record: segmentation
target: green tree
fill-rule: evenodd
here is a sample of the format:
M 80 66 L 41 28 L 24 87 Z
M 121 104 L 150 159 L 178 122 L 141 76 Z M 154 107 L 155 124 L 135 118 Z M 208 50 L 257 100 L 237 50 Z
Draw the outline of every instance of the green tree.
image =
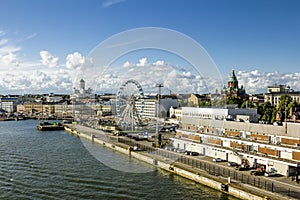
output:
M 243 108 L 253 108 L 256 106 L 252 103 L 254 102 L 249 101 L 246 99 L 242 99 L 242 102 L 240 107 Z
M 217 106 L 222 106 L 226 105 L 226 98 L 221 98 L 214 104 Z
M 206 107 L 208 107 L 212 106 L 212 101 L 206 101 L 205 104 Z
M 238 104 L 238 98 L 232 96 L 228 96 L 226 100 L 226 103 L 231 105 L 232 104 Z
M 263 121 L 267 121 L 269 123 L 274 123 L 276 116 L 276 108 L 269 103 L 270 102 L 264 102 L 266 103 L 259 104 L 257 107 L 257 111 L 260 116 L 260 119 L 259 120 Z
M 288 115 L 289 111 L 293 105 L 291 96 L 290 96 L 286 94 L 280 97 L 280 101 L 277 108 L 277 114 L 280 114 L 281 118 L 281 121 L 284 121 L 287 117 L 288 119 Z
M 235 104 L 233 105 L 238 105 L 239 108 L 241 108 L 241 107 L 246 100 L 246 99 L 240 97 L 228 96 L 226 100 L 227 104 L 230 105 Z M 246 107 L 245 104 L 244 106 Z
M 212 104 L 212 102 L 210 101 L 200 101 L 198 106 L 201 107 L 210 107 Z

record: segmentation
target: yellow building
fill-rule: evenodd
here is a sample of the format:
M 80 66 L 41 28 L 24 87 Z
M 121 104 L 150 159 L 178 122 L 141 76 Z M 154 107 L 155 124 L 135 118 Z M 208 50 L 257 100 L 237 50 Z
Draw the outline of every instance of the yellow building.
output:
M 41 113 L 43 109 L 42 106 L 42 102 L 25 102 L 24 105 L 24 109 L 26 113 L 31 113 L 29 114 L 36 113 Z

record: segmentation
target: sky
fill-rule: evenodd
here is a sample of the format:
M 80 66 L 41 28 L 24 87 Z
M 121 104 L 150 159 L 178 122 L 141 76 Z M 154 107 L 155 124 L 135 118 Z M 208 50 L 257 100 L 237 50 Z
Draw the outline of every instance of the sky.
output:
M 206 65 L 196 66 L 184 56 L 156 49 L 144 49 L 129 51 L 125 54 L 119 55 L 109 62 L 110 67 L 95 65 L 94 60 L 105 55 L 94 54 L 104 41 L 108 41 L 115 36 L 131 30 L 140 29 L 146 27 L 157 27 L 167 31 L 173 31 L 184 36 L 198 44 L 207 55 L 223 80 L 222 84 L 226 84 L 232 69 L 235 69 L 240 85 L 244 85 L 247 93 L 259 93 L 266 92 L 267 85 L 278 84 L 286 84 L 296 91 L 300 90 L 300 1 L 295 0 L 150 0 L 5 0 L 0 0 L 0 94 L 57 93 L 71 93 L 73 88 L 78 86 L 78 78 L 88 78 L 88 65 L 94 65 L 93 70 L 103 72 L 98 75 L 97 81 L 102 83 L 95 89 L 93 84 L 86 85 L 98 92 L 109 92 L 108 87 L 117 87 L 128 78 L 136 78 L 144 88 L 149 88 L 157 81 L 156 77 L 163 77 L 160 81 L 167 85 L 169 91 L 203 93 L 204 84 L 217 88 L 211 80 L 215 73 L 208 77 L 206 73 L 202 73 Z M 148 72 L 142 73 L 133 73 L 129 76 L 120 76 L 146 67 L 151 73 L 156 70 L 156 76 L 150 76 Z M 144 35 L 137 35 L 136 39 L 148 37 L 146 32 Z M 172 41 L 179 46 L 184 45 L 183 41 Z M 190 55 L 195 52 L 191 49 L 187 49 Z M 91 55 L 97 56 L 91 59 Z

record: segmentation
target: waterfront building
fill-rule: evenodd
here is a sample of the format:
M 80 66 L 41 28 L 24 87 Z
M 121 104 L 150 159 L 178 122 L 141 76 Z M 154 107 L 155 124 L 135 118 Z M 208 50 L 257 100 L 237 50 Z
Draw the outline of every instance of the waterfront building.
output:
M 17 107 L 17 112 L 20 113 L 25 113 L 25 108 L 24 104 L 18 104 Z
M 102 95 L 98 98 L 99 100 L 99 102 L 91 102 L 86 105 L 88 105 L 93 108 L 98 116 L 105 116 L 116 115 L 116 99 L 115 95 L 106 95 L 102 96 Z
M 17 103 L 15 102 L 0 102 L 0 109 L 8 113 L 13 113 L 17 111 Z
M 105 94 L 103 95 L 99 95 L 98 97 L 99 103 L 90 103 L 86 104 L 91 106 L 96 110 L 97 110 L 98 115 L 104 115 L 102 116 L 112 115 L 116 115 L 116 95 L 112 94 Z M 156 118 L 158 110 L 157 105 L 157 99 L 156 95 L 145 95 L 142 102 L 140 99 L 139 101 L 135 101 L 135 108 L 137 109 L 138 113 L 142 113 L 142 117 L 145 118 Z M 164 118 L 169 116 L 169 111 L 170 107 L 178 107 L 179 105 L 178 99 L 173 95 L 164 95 L 166 96 L 161 96 L 160 103 L 160 117 Z
M 25 102 L 24 105 L 25 113 L 29 114 L 38 113 L 42 113 L 43 108 L 42 106 L 42 102 L 38 102 L 34 101 L 35 102 Z
M 99 113 L 98 115 L 108 116 L 109 115 L 115 115 L 116 113 L 116 96 L 115 94 L 107 93 L 105 94 L 99 95 L 97 98 L 101 105 L 101 109 L 97 110 L 99 111 Z
M 1 97 L 0 98 L 0 109 L 8 113 L 13 113 L 17 111 L 17 105 L 19 104 L 18 99 L 19 98 L 15 96 L 11 97 L 13 96 L 3 96 Z
M 211 110 L 208 108 L 205 109 L 182 107 L 182 114 L 181 129 L 177 130 L 176 138 L 171 139 L 173 142 L 173 147 L 183 149 L 187 151 L 194 151 L 207 156 L 220 158 L 224 160 L 240 164 L 246 160 L 251 167 L 255 167 L 259 165 L 266 167 L 272 167 L 276 169 L 278 173 L 286 176 L 290 176 L 300 172 L 300 138 L 299 134 L 300 128 L 300 124 L 296 123 L 291 123 L 285 122 L 282 126 L 267 124 L 249 123 L 238 121 L 225 120 L 229 112 L 222 109 Z M 243 113 L 248 115 L 256 112 L 250 111 Z M 242 113 L 236 112 L 231 115 L 236 114 L 237 118 Z
M 112 111 L 113 106 L 109 105 L 101 105 L 101 108 L 97 110 L 97 115 L 102 116 L 109 116 L 113 115 L 113 109 Z
M 18 102 L 19 98 L 18 96 L 1 96 L 0 98 L 0 102 Z
M 64 103 L 60 103 L 58 104 L 54 104 L 54 114 L 59 118 L 64 118 L 73 116 L 73 105 L 71 104 Z
M 107 116 L 112 115 L 112 107 L 113 107 L 110 103 L 110 101 L 106 101 L 108 102 L 90 102 L 86 103 L 87 108 L 89 108 L 90 112 L 90 114 L 100 116 Z
M 143 113 L 142 116 L 144 118 L 153 118 L 157 117 L 158 108 L 157 104 L 157 100 L 156 96 L 146 96 L 144 99 L 143 103 L 140 101 L 135 102 L 136 105 L 135 105 L 138 111 Z M 159 106 L 160 104 L 159 113 L 160 111 L 159 116 L 160 118 L 164 118 L 169 117 L 170 108 L 173 107 L 178 107 L 179 105 L 178 98 L 177 100 L 176 96 L 171 96 L 167 95 L 162 97 L 161 96 Z
M 244 134 L 243 132 L 226 130 L 226 133 L 233 135 L 231 136 L 223 136 L 210 134 L 206 132 L 194 132 L 182 130 L 183 131 L 177 130 L 175 138 L 171 138 L 172 143 L 174 148 L 184 149 L 183 150 L 196 152 L 204 156 L 208 156 L 214 158 L 220 158 L 223 160 L 230 162 L 235 162 L 239 164 L 246 163 L 251 167 L 255 168 L 259 165 L 265 169 L 269 167 L 276 169 L 277 173 L 286 176 L 290 176 L 300 172 L 300 149 L 296 149 L 283 144 L 279 144 L 275 145 L 268 142 L 269 140 L 274 138 L 267 135 L 258 136 L 257 134 Z M 277 141 L 281 141 L 285 142 L 289 140 L 295 140 L 282 136 L 284 137 L 277 137 Z M 261 141 L 256 141 L 255 138 L 260 138 Z M 299 144 L 299 139 L 297 141 Z
M 232 120 L 248 122 L 258 122 L 258 118 L 257 109 L 239 108 L 230 108 L 206 107 L 201 107 L 197 108 L 191 107 L 182 107 L 182 117 L 189 118 L 193 118 L 194 120 L 201 119 L 223 120 Z
M 43 114 L 50 115 L 54 115 L 55 113 L 55 104 L 43 104 L 42 106 L 43 110 L 42 108 L 43 112 Z

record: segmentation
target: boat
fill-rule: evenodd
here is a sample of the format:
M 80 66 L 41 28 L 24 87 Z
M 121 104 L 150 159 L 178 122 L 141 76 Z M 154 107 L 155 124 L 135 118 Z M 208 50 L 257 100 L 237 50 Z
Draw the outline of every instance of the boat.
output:
M 62 123 L 58 122 L 49 122 L 45 121 L 47 122 L 40 122 L 38 126 L 37 125 L 37 130 L 42 131 L 51 131 L 60 130 L 64 130 L 64 125 Z

